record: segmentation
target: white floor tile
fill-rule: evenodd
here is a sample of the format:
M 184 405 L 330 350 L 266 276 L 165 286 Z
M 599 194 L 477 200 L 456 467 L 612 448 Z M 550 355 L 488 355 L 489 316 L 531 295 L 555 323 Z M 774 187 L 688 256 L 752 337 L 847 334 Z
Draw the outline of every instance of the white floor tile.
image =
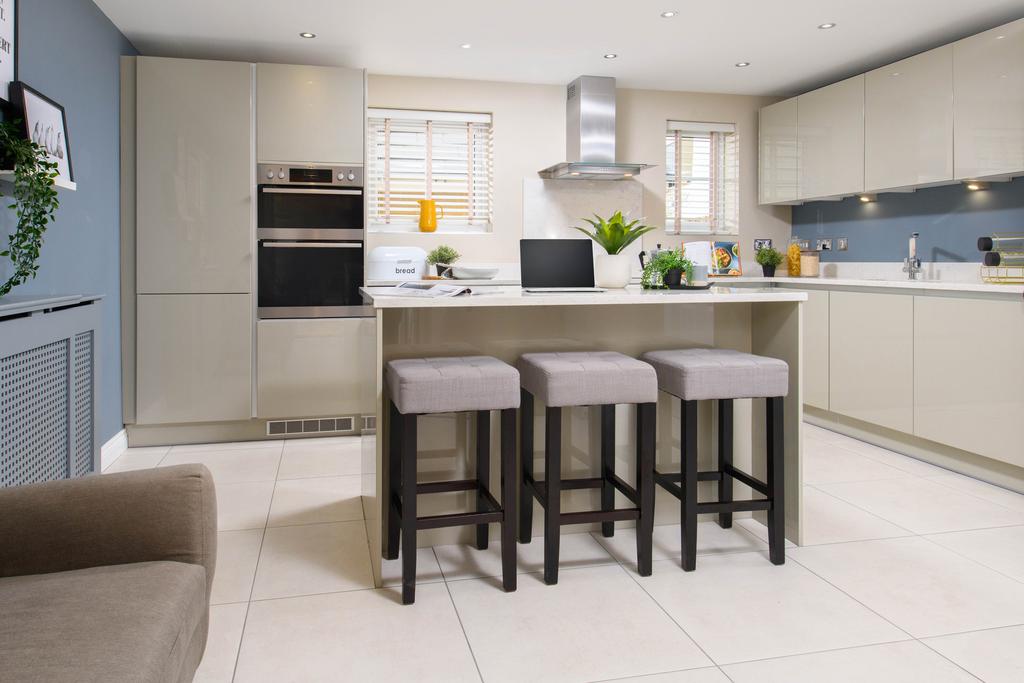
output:
M 831 683 L 905 683 L 909 681 L 926 681 L 930 683 L 977 683 L 973 677 L 954 664 L 918 642 L 908 641 L 738 664 L 722 667 L 733 683 L 820 683 L 824 681 Z
M 249 606 L 246 602 L 242 604 L 217 605 L 210 607 L 210 624 L 206 647 L 202 661 L 193 679 L 193 683 L 231 683 L 233 676 L 247 611 Z
M 937 651 L 987 683 L 1019 683 L 1024 680 L 1024 626 L 1009 627 L 940 637 L 925 640 L 925 644 Z
M 1004 488 L 996 486 L 957 473 L 950 473 L 941 476 L 931 477 L 931 481 L 953 488 L 959 491 L 1014 510 L 1024 512 L 1024 494 Z
M 470 545 L 452 545 L 436 546 L 434 550 L 446 580 L 457 580 L 469 578 L 498 577 L 502 575 L 501 560 L 501 543 L 492 539 L 487 550 L 481 551 Z M 615 563 L 615 559 L 596 541 L 588 533 L 562 534 L 560 540 L 560 568 L 571 568 Z M 517 544 L 517 574 L 543 571 L 543 537 L 534 536 L 530 544 Z
M 479 677 L 446 587 L 442 583 L 419 587 L 414 605 L 403 606 L 387 591 L 359 591 L 252 603 L 242 643 L 235 683 L 265 682 L 276 683 L 323 681 L 435 681 L 439 683 L 478 682 Z
M 716 667 L 705 668 L 634 677 L 614 679 L 614 683 L 730 683 L 728 678 Z
M 361 437 L 339 437 L 337 438 L 299 439 L 286 441 L 278 479 L 287 479 L 332 476 L 358 475 L 361 471 Z
M 911 532 L 820 490 L 805 485 L 803 493 L 803 532 L 805 545 L 809 545 L 908 536 Z
M 275 481 L 281 456 L 281 447 L 255 447 L 251 448 L 235 447 L 204 451 L 185 447 L 176 447 L 172 448 L 160 465 L 166 466 L 189 463 L 202 463 L 209 468 L 216 484 L 229 483 Z
M 277 481 L 270 510 L 268 526 L 272 527 L 325 522 L 360 520 L 363 516 L 361 496 L 361 476 L 346 476 L 344 477 L 323 477 Z
M 265 534 L 255 581 L 253 596 L 254 600 L 373 588 L 367 538 L 362 521 L 269 528 Z
M 940 545 L 1018 580 L 1024 582 L 1024 526 L 1016 526 L 933 535 L 926 537 Z
M 732 529 L 723 529 L 714 521 L 699 522 L 697 526 L 697 551 L 699 556 L 767 550 L 767 543 L 745 531 L 735 520 Z M 600 532 L 594 532 L 593 537 L 606 548 L 617 561 L 634 570 L 636 566 L 636 534 L 634 528 L 616 529 L 614 537 L 604 538 Z M 652 556 L 654 560 L 671 560 L 679 567 L 681 561 L 681 525 L 659 525 L 654 528 Z
M 416 584 L 443 582 L 444 578 L 433 549 L 429 547 L 417 549 Z M 381 570 L 382 576 L 382 586 L 387 587 L 400 586 L 402 581 L 401 552 L 397 560 L 382 560 Z
M 917 459 L 865 442 L 849 438 L 847 441 L 837 441 L 837 444 L 846 449 L 917 476 L 936 476 L 948 473 L 945 469 Z
M 278 439 L 274 440 L 256 440 L 233 442 L 221 442 L 177 445 L 172 448 L 177 452 L 201 452 L 231 450 L 241 449 L 245 450 L 258 449 L 275 449 L 280 451 L 284 444 L 283 440 Z
M 806 440 L 803 451 L 803 483 L 808 484 L 816 484 L 905 478 L 913 475 L 905 471 L 885 464 L 831 443 Z
M 706 666 L 711 662 L 619 566 L 601 566 L 561 571 L 558 585 L 546 586 L 538 574 L 521 576 L 516 593 L 505 593 L 488 579 L 457 581 L 448 584 L 484 680 L 490 683 L 532 681 L 591 681 Z
M 923 538 L 912 537 L 798 548 L 789 552 L 792 558 L 915 637 L 923 637 L 1024 623 L 1024 585 L 976 563 Z
M 115 461 L 108 466 L 104 473 L 111 473 L 151 468 L 157 466 L 169 451 L 170 447 L 127 448 Z
M 263 529 L 266 525 L 275 485 L 274 481 L 224 484 L 216 483 L 219 530 Z
M 217 560 L 211 594 L 211 604 L 249 602 L 263 535 L 263 529 L 252 529 L 240 531 L 222 531 L 218 533 Z
M 772 565 L 760 552 L 698 558 L 696 572 L 683 572 L 673 561 L 655 563 L 653 575 L 637 580 L 685 631 L 719 664 L 782 656 L 905 639 L 906 635 L 863 606 L 795 562 L 789 561 L 783 566 Z
M 1018 512 L 957 491 L 923 478 L 904 479 L 820 485 L 816 487 L 910 531 L 921 534 L 1024 524 L 1024 512 Z

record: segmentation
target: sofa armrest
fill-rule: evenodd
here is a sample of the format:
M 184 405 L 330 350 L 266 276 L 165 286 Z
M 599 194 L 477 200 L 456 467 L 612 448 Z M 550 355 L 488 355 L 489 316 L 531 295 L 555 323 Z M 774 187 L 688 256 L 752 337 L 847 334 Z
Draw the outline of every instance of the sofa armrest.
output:
M 216 558 L 217 522 L 216 496 L 212 477 L 204 465 L 181 465 L 0 489 L 0 577 L 57 572 L 98 566 L 150 561 L 175 561 L 205 566 L 208 594 L 212 583 Z

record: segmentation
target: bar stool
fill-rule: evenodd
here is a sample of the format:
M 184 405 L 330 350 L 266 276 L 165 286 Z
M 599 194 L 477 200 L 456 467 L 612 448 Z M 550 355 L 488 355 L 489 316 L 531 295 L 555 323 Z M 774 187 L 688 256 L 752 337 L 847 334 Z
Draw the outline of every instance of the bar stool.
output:
M 517 363 L 522 382 L 520 431 L 522 482 L 520 493 L 519 541 L 528 544 L 532 536 L 533 497 L 544 507 L 544 580 L 548 585 L 557 583 L 560 527 L 564 525 L 601 522 L 603 536 L 613 536 L 615 520 L 637 520 L 638 572 L 645 577 L 651 573 L 654 498 L 653 484 L 656 419 L 657 381 L 653 368 L 639 360 L 614 352 L 569 352 L 565 353 L 531 353 L 522 355 Z M 563 407 L 601 405 L 601 477 L 561 479 L 561 412 Z M 631 487 L 615 474 L 615 404 L 637 404 L 637 487 Z M 533 404 L 535 396 L 545 404 L 545 480 L 537 481 L 534 476 Z M 560 495 L 563 490 L 601 488 L 601 510 L 561 513 Z M 614 494 L 617 489 L 636 507 L 614 509 Z
M 515 476 L 515 419 L 520 400 L 518 371 L 508 364 L 488 356 L 469 356 L 395 360 L 387 363 L 386 370 L 390 416 L 384 489 L 389 498 L 384 555 L 387 560 L 399 557 L 399 541 L 401 537 L 402 604 L 413 604 L 415 595 L 417 530 L 468 525 L 476 525 L 476 548 L 488 548 L 488 524 L 494 522 L 501 524 L 503 588 L 510 592 L 516 590 L 516 551 L 514 518 Z M 474 411 L 476 423 L 476 479 L 417 483 L 417 419 L 418 415 Z M 417 494 L 442 493 L 457 491 L 477 491 L 476 512 L 417 517 Z M 490 410 L 500 410 L 501 505 L 489 491 L 490 465 Z
M 766 510 L 768 515 L 769 559 L 775 565 L 784 564 L 784 470 L 783 400 L 788 392 L 788 364 L 782 360 L 725 349 L 681 349 L 647 352 L 641 358 L 655 368 L 660 389 L 681 399 L 681 422 L 682 472 L 678 474 L 653 473 L 655 481 L 681 501 L 682 563 L 684 571 L 695 570 L 697 515 L 718 512 L 720 527 L 731 528 L 733 512 Z M 733 398 L 766 398 L 766 428 L 767 483 L 733 467 L 732 458 Z M 700 400 L 718 400 L 718 447 L 719 465 L 717 470 L 698 472 L 697 407 Z M 733 501 L 733 479 L 743 483 L 763 495 L 765 499 Z M 718 485 L 718 501 L 698 503 L 698 481 L 716 481 Z

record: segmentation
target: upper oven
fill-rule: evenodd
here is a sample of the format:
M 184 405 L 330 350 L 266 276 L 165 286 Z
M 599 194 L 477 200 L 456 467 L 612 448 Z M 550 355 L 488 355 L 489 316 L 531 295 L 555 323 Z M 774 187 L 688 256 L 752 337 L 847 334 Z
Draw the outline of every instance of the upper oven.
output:
M 261 235 L 269 235 L 266 231 L 317 230 L 320 237 L 342 239 L 363 239 L 364 218 L 363 171 L 362 166 L 298 166 L 292 167 L 276 164 L 260 164 L 257 169 L 258 187 L 257 226 Z M 288 233 L 279 233 L 284 238 Z

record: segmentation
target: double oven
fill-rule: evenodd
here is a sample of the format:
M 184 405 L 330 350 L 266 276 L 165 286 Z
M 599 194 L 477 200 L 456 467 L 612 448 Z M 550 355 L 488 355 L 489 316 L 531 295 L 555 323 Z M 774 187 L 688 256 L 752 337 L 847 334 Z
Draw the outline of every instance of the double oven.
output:
M 358 317 L 370 315 L 370 309 L 363 304 L 359 291 L 364 279 L 364 179 L 362 166 L 259 164 L 257 168 L 258 197 L 257 214 L 257 314 L 259 318 L 295 318 Z

